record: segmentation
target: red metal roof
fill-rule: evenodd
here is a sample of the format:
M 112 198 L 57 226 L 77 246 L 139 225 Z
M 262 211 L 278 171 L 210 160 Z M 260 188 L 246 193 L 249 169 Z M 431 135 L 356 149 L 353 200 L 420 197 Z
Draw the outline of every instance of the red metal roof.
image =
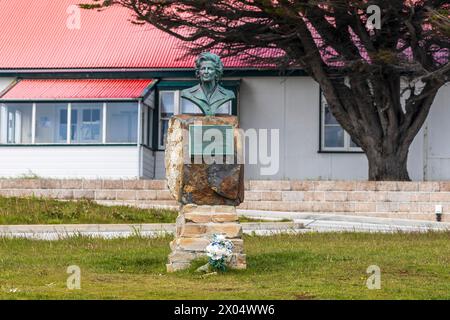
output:
M 137 98 L 142 97 L 146 88 L 150 86 L 154 80 L 150 79 L 139 80 L 129 79 L 52 79 L 48 80 L 34 79 L 29 79 L 20 81 L 2 96 L 0 100 L 35 100 L 58 99 L 114 99 Z
M 127 68 L 149 68 L 154 69 L 193 68 L 194 57 L 181 58 L 187 52 L 183 42 L 149 25 L 138 25 L 131 23 L 131 10 L 115 6 L 102 11 L 80 9 L 80 29 L 71 29 L 72 23 L 75 16 L 71 10 L 74 4 L 90 2 L 86 0 L 2 0 L 0 4 L 0 69 L 54 69 Z M 250 66 L 238 57 L 224 59 L 225 68 L 245 68 Z

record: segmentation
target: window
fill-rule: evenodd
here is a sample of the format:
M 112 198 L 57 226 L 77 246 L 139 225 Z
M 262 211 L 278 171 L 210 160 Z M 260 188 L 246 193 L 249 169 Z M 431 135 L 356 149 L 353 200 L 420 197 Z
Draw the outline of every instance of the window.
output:
M 167 134 L 169 119 L 174 115 L 182 113 L 183 114 L 202 114 L 201 110 L 194 104 L 186 99 L 182 99 L 180 95 L 180 90 L 164 90 L 159 92 L 159 127 L 158 142 L 159 148 L 164 149 Z M 232 114 L 232 105 L 231 101 L 223 105 L 218 109 L 217 114 Z
M 340 125 L 332 114 L 323 94 L 321 92 L 321 147 L 321 151 L 337 151 L 358 152 L 362 151 L 360 147 L 355 143 L 353 141 L 350 136 Z
M 135 102 L 108 102 L 106 109 L 107 116 L 106 127 L 106 143 L 137 143 L 138 110 L 138 104 Z
M 139 106 L 138 101 L 114 102 L 61 102 L 45 103 L 41 102 L 33 103 L 7 103 L 0 104 L 0 144 L 89 144 L 112 143 L 138 143 L 138 112 Z M 142 132 L 144 139 L 147 135 L 147 144 L 150 139 L 146 131 L 149 127 L 146 121 L 149 117 L 142 117 Z M 151 113 L 144 104 L 141 109 L 146 111 L 142 114 Z
M 35 142 L 38 143 L 48 144 L 59 143 L 65 144 L 68 140 L 68 103 L 36 103 L 35 138 Z M 71 115 L 71 141 L 74 141 L 74 134 L 76 131 L 77 110 L 72 110 Z
M 26 144 L 31 143 L 32 137 L 32 104 L 28 103 L 9 103 L 5 104 L 0 104 L 0 144 Z
M 71 143 L 102 143 L 102 113 L 103 103 L 72 103 L 71 108 Z

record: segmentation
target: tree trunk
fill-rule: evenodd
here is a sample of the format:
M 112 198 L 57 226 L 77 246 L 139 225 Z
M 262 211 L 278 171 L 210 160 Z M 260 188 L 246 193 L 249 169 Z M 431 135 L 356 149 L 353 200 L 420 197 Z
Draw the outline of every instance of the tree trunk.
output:
M 369 165 L 369 181 L 411 181 L 407 169 L 407 164 L 408 152 L 396 151 L 391 153 L 387 152 L 378 152 L 373 150 L 366 153 L 368 159 Z

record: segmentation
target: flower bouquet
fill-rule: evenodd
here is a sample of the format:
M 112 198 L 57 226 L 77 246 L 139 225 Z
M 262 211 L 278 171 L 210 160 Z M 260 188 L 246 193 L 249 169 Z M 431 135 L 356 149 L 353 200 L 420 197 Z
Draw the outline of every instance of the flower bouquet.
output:
M 214 234 L 211 242 L 206 248 L 206 252 L 209 259 L 208 262 L 211 267 L 216 270 L 221 271 L 226 271 L 227 265 L 233 253 L 232 248 L 233 250 L 233 245 L 231 241 L 226 239 L 225 236 L 221 235 Z

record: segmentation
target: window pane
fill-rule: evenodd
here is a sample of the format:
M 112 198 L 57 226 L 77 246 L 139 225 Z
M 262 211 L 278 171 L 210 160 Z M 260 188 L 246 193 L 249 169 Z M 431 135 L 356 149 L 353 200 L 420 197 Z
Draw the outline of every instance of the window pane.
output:
M 102 123 L 100 115 L 100 111 L 103 105 L 102 103 L 72 103 L 72 122 L 71 143 L 100 143 L 102 140 Z
M 174 114 L 175 96 L 175 92 L 167 91 L 161 91 L 160 94 L 160 99 L 161 117 L 165 118 L 166 117 L 170 117 Z
M 325 135 L 324 139 L 325 143 L 325 147 L 344 147 L 344 130 L 339 126 L 326 126 L 324 132 L 325 130 Z
M 36 103 L 36 134 L 35 139 L 36 143 L 67 143 L 67 103 Z
M 137 143 L 138 106 L 138 102 L 111 102 L 107 104 L 106 143 Z
M 167 133 L 169 120 L 161 120 L 160 127 L 160 140 L 159 144 L 162 146 L 166 145 L 165 144 Z
M 31 139 L 32 131 L 31 133 L 32 113 L 32 104 L 28 103 L 8 103 L 0 105 L 0 143 L 5 144 L 24 144 L 31 143 Z
M 332 114 L 328 106 L 326 104 L 325 107 L 325 124 L 339 124 L 335 118 Z
M 182 98 L 181 101 L 181 112 L 184 114 L 200 114 L 202 113 L 200 109 L 200 108 L 190 101 Z
M 70 139 L 71 143 L 77 143 L 78 129 L 77 131 L 78 123 L 78 110 L 72 108 L 71 113 L 71 137 Z

